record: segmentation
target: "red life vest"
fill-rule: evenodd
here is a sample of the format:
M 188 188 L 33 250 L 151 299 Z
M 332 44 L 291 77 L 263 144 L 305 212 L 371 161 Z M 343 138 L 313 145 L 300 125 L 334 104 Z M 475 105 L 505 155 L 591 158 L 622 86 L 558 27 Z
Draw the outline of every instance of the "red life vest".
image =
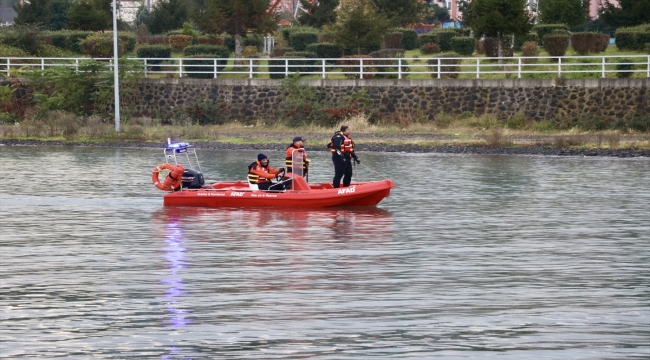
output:
M 257 161 L 249 165 L 248 179 L 249 183 L 253 184 L 257 184 L 270 183 L 272 182 L 273 173 L 275 170 L 269 166 L 264 166 L 258 161 Z M 264 173 L 268 175 L 259 175 L 259 173 Z M 257 173 L 252 172 L 255 170 Z M 265 176 L 272 175 L 269 177 Z
M 303 171 L 306 171 L 308 169 L 310 160 L 307 157 L 306 151 L 301 146 L 300 148 L 292 144 L 287 148 L 285 160 L 285 166 L 287 170 L 287 174 L 292 172 L 293 162 L 292 158 L 293 154 L 293 152 L 299 149 L 303 149 Z

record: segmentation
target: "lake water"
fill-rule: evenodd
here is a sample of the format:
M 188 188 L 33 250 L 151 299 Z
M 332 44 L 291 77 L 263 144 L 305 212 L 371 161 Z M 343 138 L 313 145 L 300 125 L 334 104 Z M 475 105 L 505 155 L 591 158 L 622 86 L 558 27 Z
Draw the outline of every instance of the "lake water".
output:
M 645 159 L 417 154 L 359 154 L 364 164 L 395 181 L 397 188 L 375 209 L 206 209 L 162 208 L 162 194 L 150 181 L 151 169 L 163 161 L 162 150 L 1 146 L 3 182 L 0 192 L 1 256 L 0 269 L 0 358 L 54 357 L 135 359 L 358 358 L 424 358 L 575 359 L 650 358 L 650 160 Z M 250 151 L 198 151 L 207 180 L 245 179 L 246 167 L 258 153 Z M 311 181 L 331 181 L 332 165 L 327 152 L 312 154 Z M 360 180 L 380 178 L 363 166 Z M 283 159 L 281 152 L 266 152 L 277 166 Z

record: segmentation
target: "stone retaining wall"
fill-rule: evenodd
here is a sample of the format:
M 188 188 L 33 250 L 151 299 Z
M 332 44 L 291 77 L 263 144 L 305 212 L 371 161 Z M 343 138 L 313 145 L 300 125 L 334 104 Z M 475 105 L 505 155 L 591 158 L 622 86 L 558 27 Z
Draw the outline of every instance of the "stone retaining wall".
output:
M 574 119 L 589 115 L 601 115 L 619 118 L 630 118 L 647 114 L 650 110 L 650 79 L 632 79 L 528 80 L 310 80 L 303 83 L 314 87 L 324 101 L 334 102 L 361 90 L 366 90 L 376 109 L 383 113 L 397 113 L 427 114 L 431 117 L 442 112 L 453 115 L 471 112 L 477 115 L 492 114 L 502 118 L 522 113 L 535 120 L 558 118 Z M 233 117 L 241 119 L 262 118 L 273 115 L 273 111 L 284 98 L 279 80 L 145 79 L 136 93 L 138 110 L 149 112 L 164 111 L 190 103 L 198 99 L 210 99 L 224 105 Z

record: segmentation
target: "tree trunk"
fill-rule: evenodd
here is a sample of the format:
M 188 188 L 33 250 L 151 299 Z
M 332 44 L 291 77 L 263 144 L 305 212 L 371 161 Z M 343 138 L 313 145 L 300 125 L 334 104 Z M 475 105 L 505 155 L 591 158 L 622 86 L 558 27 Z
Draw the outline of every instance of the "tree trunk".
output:
M 235 48 L 235 58 L 240 58 L 241 56 L 242 51 L 241 40 L 241 36 L 238 32 L 234 34 Z M 234 63 L 235 66 L 240 65 L 240 61 L 238 60 L 237 59 Z

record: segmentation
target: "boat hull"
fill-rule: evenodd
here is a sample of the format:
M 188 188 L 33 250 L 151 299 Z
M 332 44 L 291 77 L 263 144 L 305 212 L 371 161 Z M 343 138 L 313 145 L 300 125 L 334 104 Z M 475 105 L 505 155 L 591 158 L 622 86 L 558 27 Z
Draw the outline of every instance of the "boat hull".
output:
M 307 185 L 298 190 L 278 192 L 254 191 L 250 189 L 248 184 L 243 182 L 217 183 L 205 188 L 196 190 L 188 189 L 164 195 L 164 206 L 171 206 L 210 207 L 214 208 L 221 207 L 289 207 L 310 208 L 374 206 L 390 195 L 390 190 L 395 186 L 391 179 L 371 182 L 355 183 L 346 188 L 332 188 L 330 183 Z

